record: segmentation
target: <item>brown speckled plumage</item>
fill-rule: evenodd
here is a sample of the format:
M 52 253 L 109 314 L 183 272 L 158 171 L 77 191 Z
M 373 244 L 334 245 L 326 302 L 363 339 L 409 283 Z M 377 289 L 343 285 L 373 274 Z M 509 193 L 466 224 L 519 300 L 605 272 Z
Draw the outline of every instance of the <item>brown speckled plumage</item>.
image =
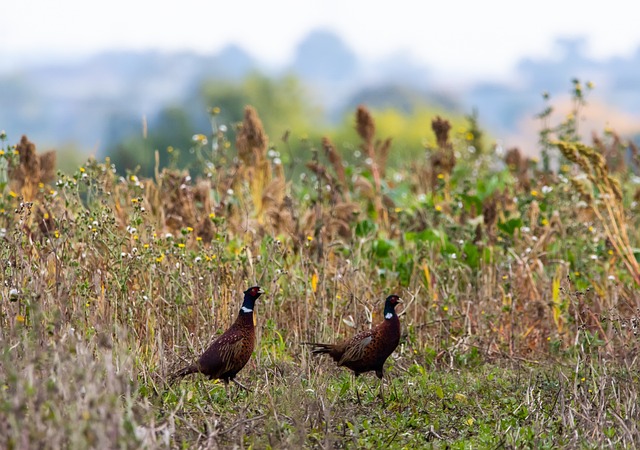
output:
M 369 371 L 375 371 L 378 378 L 382 379 L 384 362 L 391 355 L 398 345 L 400 337 L 400 323 L 394 307 L 402 300 L 396 295 L 391 295 L 386 299 L 384 313 L 385 318 L 382 323 L 371 329 L 357 334 L 350 339 L 336 344 L 306 343 L 312 346 L 312 354 L 328 354 L 339 366 L 343 366 L 352 370 L 356 376 Z
M 238 372 L 247 364 L 255 347 L 255 334 L 253 314 L 256 299 L 264 292 L 259 286 L 254 286 L 245 291 L 244 302 L 236 320 L 231 327 L 215 340 L 200 357 L 196 362 L 176 372 L 170 377 L 170 381 L 194 373 L 202 373 L 211 380 L 220 379 L 226 383 L 233 381 Z

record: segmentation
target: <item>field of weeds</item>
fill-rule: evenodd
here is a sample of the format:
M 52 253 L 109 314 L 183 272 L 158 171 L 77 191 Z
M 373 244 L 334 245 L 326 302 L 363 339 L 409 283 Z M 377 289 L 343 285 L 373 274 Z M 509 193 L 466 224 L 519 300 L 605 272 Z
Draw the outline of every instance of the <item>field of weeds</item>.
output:
M 234 143 L 214 124 L 212 136 L 194 135 L 194 153 L 202 165 L 190 173 L 178 167 L 158 167 L 150 180 L 117 173 L 109 161 L 90 160 L 73 174 L 56 173 L 54 153 L 40 153 L 25 136 L 15 146 L 3 136 L 0 160 L 0 257 L 2 261 L 0 313 L 0 447 L 5 448 L 479 448 L 637 447 L 640 443 L 638 359 L 640 202 L 637 149 L 610 132 L 594 137 L 588 146 L 575 139 L 575 118 L 541 131 L 542 161 L 530 160 L 518 150 L 482 152 L 472 145 L 478 130 L 454 133 L 446 119 L 434 118 L 431 126 L 438 145 L 425 149 L 425 159 L 390 168 L 385 162 L 394 145 L 389 136 L 377 136 L 372 113 L 360 106 L 354 121 L 361 143 L 307 142 L 308 154 L 286 160 L 286 142 L 269 142 L 256 111 L 248 107 Z M 383 299 L 393 292 L 403 297 L 401 343 L 385 366 L 385 403 L 378 396 L 379 382 L 371 373 L 356 379 L 324 358 L 311 358 L 302 341 L 334 342 L 381 321 Z M 235 319 L 245 289 L 259 283 L 267 292 L 257 302 L 257 348 L 238 378 L 250 392 L 193 375 L 172 386 L 165 383 L 170 372 L 195 358 Z

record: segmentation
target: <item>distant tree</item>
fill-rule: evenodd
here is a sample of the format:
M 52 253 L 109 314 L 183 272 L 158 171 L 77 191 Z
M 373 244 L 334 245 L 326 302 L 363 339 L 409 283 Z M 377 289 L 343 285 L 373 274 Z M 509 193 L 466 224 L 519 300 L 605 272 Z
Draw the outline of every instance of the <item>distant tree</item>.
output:
M 139 123 L 132 131 L 131 123 L 120 117 L 114 117 L 110 123 L 111 127 L 122 127 L 130 132 L 124 137 L 115 129 L 111 134 L 121 137 L 119 141 L 111 144 L 108 151 L 118 170 L 134 169 L 139 165 L 141 174 L 152 175 L 155 162 L 154 151 L 159 150 L 161 167 L 173 160 L 180 167 L 186 168 L 193 167 L 195 155 L 190 152 L 194 144 L 192 138 L 196 134 L 210 135 L 211 131 L 207 109 L 217 108 L 215 119 L 217 126 L 223 125 L 227 126 L 228 140 L 235 142 L 235 125 L 242 121 L 245 105 L 252 105 L 258 112 L 273 144 L 281 144 L 280 138 L 288 132 L 291 137 L 290 145 L 282 158 L 286 162 L 298 151 L 299 137 L 311 135 L 318 136 L 322 127 L 322 111 L 311 103 L 304 88 L 295 76 L 288 74 L 278 78 L 271 78 L 258 73 L 253 73 L 238 83 L 210 79 L 202 82 L 183 106 L 165 107 L 157 116 L 149 118 L 146 139 L 142 135 Z
M 138 131 L 114 145 L 109 154 L 118 171 L 122 171 L 139 169 L 139 173 L 146 176 L 150 176 L 154 173 L 155 159 L 155 151 L 158 149 L 161 167 L 168 166 L 170 158 L 174 158 L 180 167 L 188 167 L 192 160 L 189 151 L 192 145 L 192 137 L 195 132 L 191 119 L 185 110 L 179 107 L 168 107 L 161 110 L 157 116 L 150 121 L 147 127 L 147 137 L 143 136 L 142 132 Z
M 305 79 L 316 81 L 326 81 L 341 82 L 354 75 L 358 67 L 358 60 L 355 54 L 338 35 L 326 30 L 317 30 L 310 33 L 298 46 L 293 65 L 294 71 Z

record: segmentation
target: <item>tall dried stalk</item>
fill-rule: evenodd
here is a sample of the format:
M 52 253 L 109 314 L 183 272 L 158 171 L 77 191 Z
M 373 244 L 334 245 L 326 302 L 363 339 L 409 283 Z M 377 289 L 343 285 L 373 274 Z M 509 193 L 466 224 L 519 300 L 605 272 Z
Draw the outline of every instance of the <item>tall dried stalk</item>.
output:
M 636 283 L 640 286 L 640 266 L 634 254 L 627 232 L 627 222 L 624 211 L 621 186 L 618 180 L 610 176 L 604 157 L 594 149 L 578 142 L 555 141 L 551 144 L 557 146 L 566 158 L 580 167 L 591 184 L 591 190 L 593 194 L 586 197 L 592 210 L 601 223 L 608 239 L 617 255 L 621 258 L 625 266 Z

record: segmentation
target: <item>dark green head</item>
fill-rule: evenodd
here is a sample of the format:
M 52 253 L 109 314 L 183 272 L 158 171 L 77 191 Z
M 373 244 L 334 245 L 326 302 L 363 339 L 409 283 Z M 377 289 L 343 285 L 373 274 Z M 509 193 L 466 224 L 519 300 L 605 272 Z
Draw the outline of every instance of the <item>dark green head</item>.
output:
M 390 319 L 396 315 L 395 308 L 399 303 L 402 303 L 402 301 L 398 295 L 393 294 L 388 296 L 385 302 L 384 315 L 385 319 Z
M 252 313 L 255 306 L 255 302 L 260 296 L 265 291 L 259 286 L 254 286 L 247 289 L 244 293 L 244 299 L 241 310 L 241 313 Z

